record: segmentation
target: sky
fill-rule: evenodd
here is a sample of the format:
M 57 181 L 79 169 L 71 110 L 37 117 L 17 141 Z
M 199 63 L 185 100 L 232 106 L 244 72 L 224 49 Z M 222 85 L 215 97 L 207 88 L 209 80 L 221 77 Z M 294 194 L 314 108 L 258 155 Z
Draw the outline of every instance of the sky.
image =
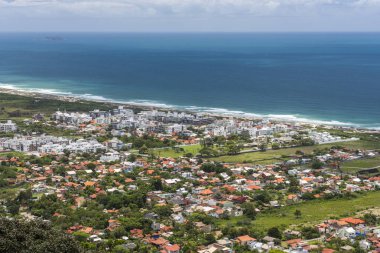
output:
M 373 31 L 380 32 L 380 0 L 0 0 L 0 31 L 5 32 L 33 32 L 54 31 L 61 32 L 65 31 L 110 32 L 322 32 L 354 32 L 368 32 Z

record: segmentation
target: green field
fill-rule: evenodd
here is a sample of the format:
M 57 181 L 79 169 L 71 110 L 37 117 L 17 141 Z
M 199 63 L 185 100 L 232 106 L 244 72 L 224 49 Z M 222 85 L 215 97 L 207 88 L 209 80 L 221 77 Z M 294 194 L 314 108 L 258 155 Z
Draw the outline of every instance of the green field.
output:
M 372 168 L 380 166 L 380 156 L 377 156 L 377 157 L 361 159 L 350 161 L 345 162 L 341 164 L 341 168 L 344 172 L 348 173 L 352 173 L 362 169 Z
M 25 185 L 10 186 L 6 187 L 1 187 L 0 190 L 0 200 L 12 199 L 16 197 L 19 193 L 20 191 L 25 189 L 27 188 L 27 184 L 23 184 Z
M 108 104 L 96 102 L 86 101 L 69 102 L 57 100 L 49 99 L 39 99 L 30 97 L 15 95 L 10 94 L 0 93 L 0 120 L 9 119 L 16 119 L 29 118 L 35 114 L 38 113 L 50 114 L 54 112 L 59 108 L 60 110 L 75 111 L 89 111 L 95 109 L 107 110 L 112 108 L 112 106 Z
M 162 157 L 166 157 L 177 158 L 183 156 L 188 153 L 191 153 L 195 156 L 199 151 L 201 149 L 201 145 L 199 144 L 194 144 L 196 145 L 180 146 L 184 151 L 178 151 L 177 149 L 169 147 L 168 148 L 154 149 L 153 148 L 153 153 L 158 156 Z
M 354 149 L 380 149 L 380 142 L 360 141 L 352 141 L 348 142 L 343 142 L 328 144 L 317 145 L 311 146 L 302 147 L 288 148 L 276 150 L 269 150 L 262 152 L 261 151 L 230 156 L 223 156 L 210 159 L 218 162 L 237 163 L 248 162 L 257 163 L 261 163 L 266 160 L 270 162 L 275 161 L 280 161 L 282 157 L 293 156 L 296 152 L 298 150 L 302 151 L 306 154 L 310 154 L 316 149 L 330 148 L 330 147 L 339 145 L 347 148 Z
M 369 192 L 352 199 L 322 200 L 316 200 L 285 207 L 277 209 L 271 212 L 259 214 L 256 219 L 252 222 L 252 226 L 263 232 L 272 227 L 288 227 L 292 225 L 316 224 L 328 218 L 353 216 L 358 212 L 369 208 L 380 207 L 380 191 Z M 245 219 L 245 217 L 236 217 L 229 220 L 218 220 L 217 223 L 222 226 L 237 226 L 237 222 Z M 299 219 L 295 218 L 294 213 L 297 209 L 301 211 L 302 215 Z
M 26 155 L 22 152 L 14 151 L 8 151 L 6 152 L 0 152 L 0 157 L 15 157 L 24 158 L 25 156 Z

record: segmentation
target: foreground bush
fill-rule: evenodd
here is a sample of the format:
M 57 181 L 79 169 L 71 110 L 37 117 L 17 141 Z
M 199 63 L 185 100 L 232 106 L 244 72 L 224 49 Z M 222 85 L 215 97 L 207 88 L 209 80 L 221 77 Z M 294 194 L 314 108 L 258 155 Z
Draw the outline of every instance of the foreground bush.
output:
M 48 222 L 38 221 L 33 221 L 11 220 L 3 218 L 0 218 L 0 252 L 15 252 L 26 253 L 30 252 L 37 253 L 43 252 L 68 253 L 72 253 L 81 252 L 80 246 L 78 244 L 72 237 L 61 232 L 51 227 Z

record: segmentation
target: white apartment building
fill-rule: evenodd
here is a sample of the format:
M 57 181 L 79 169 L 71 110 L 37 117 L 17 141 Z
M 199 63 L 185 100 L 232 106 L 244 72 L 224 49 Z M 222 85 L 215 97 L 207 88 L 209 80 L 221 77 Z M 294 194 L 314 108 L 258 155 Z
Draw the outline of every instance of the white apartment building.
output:
M 15 132 L 17 129 L 17 125 L 13 122 L 10 120 L 6 121 L 8 122 L 2 123 L 0 121 L 0 132 Z

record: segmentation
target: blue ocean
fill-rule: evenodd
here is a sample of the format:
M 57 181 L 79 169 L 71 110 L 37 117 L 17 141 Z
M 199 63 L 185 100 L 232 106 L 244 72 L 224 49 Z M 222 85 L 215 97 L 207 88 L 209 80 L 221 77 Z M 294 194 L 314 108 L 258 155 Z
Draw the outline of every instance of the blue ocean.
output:
M 330 122 L 336 124 L 376 128 L 380 128 L 380 33 L 374 33 L 211 33 L 165 34 L 101 33 L 0 33 L 0 87 L 6 87 L 60 94 L 71 94 L 89 98 L 121 101 L 213 112 L 260 115 L 278 118 Z

